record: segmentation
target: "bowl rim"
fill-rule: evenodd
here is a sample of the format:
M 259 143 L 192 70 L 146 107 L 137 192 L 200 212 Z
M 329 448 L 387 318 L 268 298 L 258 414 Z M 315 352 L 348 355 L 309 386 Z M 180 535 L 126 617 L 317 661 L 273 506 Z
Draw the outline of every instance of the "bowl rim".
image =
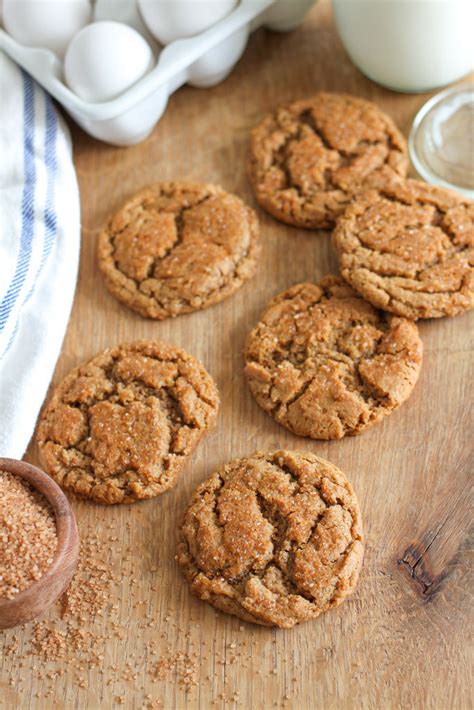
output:
M 57 545 L 53 560 L 39 579 L 34 581 L 30 586 L 19 592 L 12 598 L 0 598 L 0 610 L 26 603 L 33 597 L 38 589 L 43 588 L 59 573 L 67 556 L 73 556 L 71 561 L 74 572 L 79 554 L 79 539 L 76 519 L 68 499 L 57 483 L 43 470 L 27 462 L 15 459 L 0 457 L 0 469 L 21 477 L 46 498 L 53 510 L 56 524 Z
M 422 104 L 415 115 L 411 127 L 407 142 L 409 157 L 415 170 L 421 178 L 427 182 L 436 186 L 455 191 L 465 197 L 471 200 L 474 198 L 474 190 L 468 187 L 460 186 L 446 180 L 430 168 L 429 164 L 425 163 L 418 153 L 416 146 L 416 139 L 418 132 L 422 125 L 424 120 L 432 109 L 443 102 L 447 98 L 468 92 L 474 94 L 471 82 L 462 81 L 437 93 Z

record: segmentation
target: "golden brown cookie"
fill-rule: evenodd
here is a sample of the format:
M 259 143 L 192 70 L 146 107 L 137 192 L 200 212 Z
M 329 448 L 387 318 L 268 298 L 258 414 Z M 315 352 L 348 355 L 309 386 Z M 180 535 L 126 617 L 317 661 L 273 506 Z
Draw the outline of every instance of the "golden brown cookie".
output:
M 245 372 L 252 392 L 259 405 L 277 421 L 295 434 L 320 439 L 337 439 L 362 432 L 398 407 L 409 397 L 418 378 L 422 360 L 422 345 L 416 325 L 411 321 L 389 315 L 372 307 L 338 277 L 326 276 L 319 285 L 305 283 L 294 286 L 273 299 L 247 340 L 245 352 Z
M 450 191 L 410 179 L 361 194 L 340 219 L 333 236 L 333 242 L 338 254 L 341 273 L 345 280 L 373 305 L 411 319 L 453 316 L 474 307 L 474 204 Z
M 108 349 L 72 371 L 57 388 L 42 414 L 37 435 L 41 460 L 48 473 L 66 490 L 101 503 L 126 503 L 157 496 L 175 485 L 188 459 L 200 441 L 214 425 L 219 407 L 218 391 L 214 382 L 201 363 L 181 349 L 155 341 L 141 341 Z
M 299 101 L 278 109 L 266 118 L 252 131 L 250 175 L 258 202 L 267 211 L 281 221 L 304 228 L 330 228 L 355 194 L 368 187 L 380 185 L 397 177 L 406 175 L 408 167 L 406 142 L 392 120 L 373 103 L 348 95 L 319 93 L 308 99 Z
M 327 461 L 307 452 L 276 451 L 269 453 L 259 453 L 224 465 L 196 490 L 185 513 L 178 550 L 177 560 L 196 595 L 221 610 L 259 624 L 289 628 L 300 622 L 316 618 L 321 613 L 341 603 L 355 589 L 363 557 L 363 539 L 361 517 L 357 500 L 351 486 L 341 471 Z
M 182 182 L 163 182 L 149 187 L 131 198 L 111 219 L 98 239 L 98 263 L 108 288 L 117 299 L 143 316 L 160 320 L 208 307 L 232 295 L 254 274 L 259 253 L 258 224 L 255 213 L 236 196 L 226 193 L 220 187 Z

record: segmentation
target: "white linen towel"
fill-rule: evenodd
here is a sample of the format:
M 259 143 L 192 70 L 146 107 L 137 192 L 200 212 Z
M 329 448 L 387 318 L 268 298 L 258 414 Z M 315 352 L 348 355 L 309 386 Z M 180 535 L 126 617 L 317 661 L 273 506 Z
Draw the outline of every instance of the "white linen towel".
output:
M 57 113 L 49 96 L 31 78 L 4 54 L 0 53 L 0 362 L 0 455 L 19 459 L 23 456 L 34 429 L 36 420 L 51 379 L 65 333 L 74 295 L 79 257 L 80 231 L 79 193 L 72 159 L 71 142 L 67 127 Z

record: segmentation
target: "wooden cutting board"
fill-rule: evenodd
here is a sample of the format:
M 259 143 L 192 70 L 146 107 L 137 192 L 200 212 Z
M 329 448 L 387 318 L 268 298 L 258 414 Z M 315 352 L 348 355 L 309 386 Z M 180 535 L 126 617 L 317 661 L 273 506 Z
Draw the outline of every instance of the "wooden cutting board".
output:
M 103 543 L 103 563 L 115 575 L 109 598 L 115 610 L 82 621 L 85 632 L 99 632 L 106 639 L 104 665 L 115 664 L 117 672 L 92 667 L 86 671 L 80 688 L 72 664 L 61 678 L 38 677 L 62 666 L 31 656 L 18 660 L 29 649 L 27 639 L 32 627 L 3 633 L 4 656 L 0 687 L 0 703 L 9 708 L 201 708 L 292 708 L 300 710 L 355 708 L 472 708 L 469 681 L 468 625 L 469 481 L 472 470 L 472 354 L 473 314 L 419 324 L 426 352 L 420 380 L 408 403 L 362 436 L 329 443 L 300 439 L 274 423 L 254 402 L 244 381 L 241 354 L 245 337 L 269 299 L 281 290 L 302 280 L 316 280 L 337 268 L 328 235 L 285 227 L 259 210 L 264 250 L 257 276 L 230 300 L 208 310 L 159 323 L 142 319 L 117 303 L 105 289 L 94 259 L 97 234 L 105 218 L 128 196 L 154 180 L 187 178 L 216 183 L 254 203 L 245 172 L 249 130 L 270 108 L 321 90 L 349 92 L 375 101 L 394 118 L 405 134 L 427 95 L 401 95 L 382 89 L 361 75 L 348 60 L 336 35 L 329 2 L 323 1 L 314 8 L 301 28 L 286 36 L 258 30 L 232 75 L 222 84 L 206 91 L 185 87 L 172 97 L 165 115 L 148 140 L 135 147 L 119 149 L 96 142 L 72 125 L 76 165 L 81 189 L 83 230 L 79 280 L 73 312 L 53 382 L 57 384 L 69 369 L 109 345 L 140 338 L 155 338 L 180 345 L 203 361 L 218 383 L 223 403 L 216 431 L 203 443 L 177 488 L 162 497 L 133 506 L 107 508 L 74 502 L 81 530 L 92 526 Z M 173 560 L 178 521 L 192 490 L 219 464 L 260 449 L 303 448 L 329 459 L 347 474 L 356 489 L 364 516 L 367 542 L 365 562 L 358 590 L 346 603 L 315 621 L 288 631 L 259 628 L 221 614 L 191 595 Z M 36 446 L 31 443 L 26 460 L 38 463 Z M 185 689 L 183 665 L 191 667 L 192 680 Z M 124 679 L 126 663 L 131 664 L 135 678 Z

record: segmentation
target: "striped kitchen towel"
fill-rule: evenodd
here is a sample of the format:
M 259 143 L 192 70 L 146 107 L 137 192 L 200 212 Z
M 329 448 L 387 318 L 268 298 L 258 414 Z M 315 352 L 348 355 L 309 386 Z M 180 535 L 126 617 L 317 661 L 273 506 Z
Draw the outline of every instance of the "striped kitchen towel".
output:
M 76 283 L 80 241 L 80 218 L 78 186 L 72 161 L 70 137 L 66 126 L 56 111 L 49 96 L 29 76 L 0 52 L 0 455 L 21 459 L 29 442 L 59 354 L 70 312 Z

